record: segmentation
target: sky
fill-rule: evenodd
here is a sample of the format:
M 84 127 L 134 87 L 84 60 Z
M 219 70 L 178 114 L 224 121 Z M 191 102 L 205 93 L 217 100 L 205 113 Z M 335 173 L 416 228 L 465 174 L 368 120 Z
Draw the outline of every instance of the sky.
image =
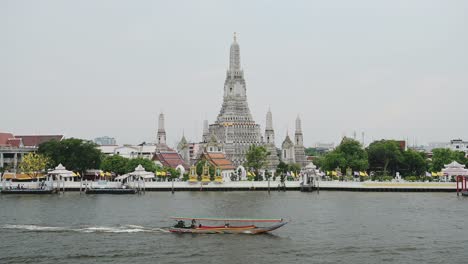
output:
M 355 132 L 359 141 L 364 131 L 365 143 L 380 139 L 407 139 L 409 145 L 448 141 L 455 138 L 468 139 L 468 0 L 400 0 L 254 1 L 250 0 L 222 1 L 121 1 L 115 0 L 43 1 L 3 0 L 0 4 L 0 131 L 16 134 L 62 134 L 68 137 L 91 139 L 100 136 L 114 136 L 119 144 L 135 144 L 155 141 L 158 116 L 161 111 L 165 114 L 168 145 L 175 146 L 183 134 L 191 141 L 200 142 L 204 119 L 214 122 L 221 108 L 225 76 L 229 61 L 229 49 L 235 31 L 240 46 L 242 66 L 247 86 L 248 101 L 253 118 L 264 130 L 266 113 L 271 108 L 278 147 L 287 133 L 294 134 L 295 120 L 298 115 L 302 118 L 305 146 L 312 146 L 317 142 L 339 142 L 343 136 L 352 137 Z

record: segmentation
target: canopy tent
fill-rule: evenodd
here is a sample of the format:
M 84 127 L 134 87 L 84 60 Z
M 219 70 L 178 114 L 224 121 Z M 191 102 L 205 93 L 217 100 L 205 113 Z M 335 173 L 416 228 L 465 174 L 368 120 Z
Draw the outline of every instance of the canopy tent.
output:
M 16 173 L 4 172 L 2 178 L 5 180 L 24 180 L 41 179 L 46 178 L 46 175 L 42 174 L 43 173 L 36 175 L 38 176 L 34 177 L 30 175 L 25 173 L 21 173 L 17 174 Z
M 140 164 L 135 168 L 135 171 L 128 174 L 131 176 L 138 177 L 136 178 L 150 179 L 155 178 L 155 176 L 153 172 L 149 172 L 145 171 L 144 167 Z
M 66 169 L 62 164 L 60 164 L 53 170 L 48 172 L 49 175 L 54 175 L 62 177 L 62 178 L 66 178 L 77 177 L 78 175 L 71 171 L 67 170 Z

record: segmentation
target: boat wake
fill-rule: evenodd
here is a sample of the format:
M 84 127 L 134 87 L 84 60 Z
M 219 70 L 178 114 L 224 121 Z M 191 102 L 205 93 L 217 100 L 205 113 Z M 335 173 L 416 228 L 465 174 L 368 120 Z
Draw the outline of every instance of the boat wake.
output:
M 135 225 L 104 226 L 93 226 L 71 227 L 57 227 L 51 226 L 29 225 L 21 225 L 8 224 L 0 226 L 0 229 L 12 229 L 25 232 L 68 232 L 91 233 L 143 233 L 169 233 L 169 231 L 163 228 L 151 227 L 146 227 Z

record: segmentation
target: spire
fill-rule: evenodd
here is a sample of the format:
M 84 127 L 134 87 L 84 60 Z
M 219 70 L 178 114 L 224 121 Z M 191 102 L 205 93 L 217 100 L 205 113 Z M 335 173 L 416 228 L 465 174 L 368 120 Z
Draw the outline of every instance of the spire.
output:
M 208 135 L 209 133 L 208 120 L 204 120 L 203 125 L 203 135 Z
M 158 131 L 165 131 L 164 118 L 164 114 L 161 112 L 159 116 L 158 129 Z
M 159 116 L 158 124 L 157 139 L 157 144 L 160 145 L 165 145 L 166 143 L 166 135 L 164 121 L 164 114 L 161 112 Z
M 266 116 L 266 125 L 265 130 L 273 130 L 273 126 L 272 115 L 271 110 L 269 109 Z
M 233 72 L 234 71 L 239 71 L 240 69 L 240 50 L 239 46 L 237 42 L 237 37 L 235 31 L 234 34 L 233 43 L 231 44 L 230 51 L 230 62 L 229 71 Z
M 299 114 L 296 119 L 296 133 L 302 133 L 301 122 L 301 118 L 300 120 Z
M 203 129 L 202 142 L 208 142 L 209 133 L 208 120 L 204 120 L 203 125 Z

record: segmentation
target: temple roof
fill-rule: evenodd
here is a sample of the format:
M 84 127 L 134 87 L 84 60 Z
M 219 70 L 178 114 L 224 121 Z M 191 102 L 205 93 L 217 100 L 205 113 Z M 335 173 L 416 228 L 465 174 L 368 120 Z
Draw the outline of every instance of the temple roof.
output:
M 218 167 L 222 170 L 234 170 L 235 168 L 231 162 L 231 161 L 227 159 L 224 153 L 208 153 L 204 152 L 201 158 L 203 159 L 203 157 L 212 165 L 216 167 Z
M 155 161 L 160 161 L 163 166 L 170 167 L 175 169 L 177 166 L 182 165 L 185 169 L 189 170 L 189 167 L 178 153 L 174 151 L 161 151 L 154 154 L 153 159 Z
M 294 145 L 292 141 L 289 136 L 290 135 L 286 135 L 286 137 L 282 144 L 282 148 L 285 149 L 283 148 L 288 148 Z
M 0 146 L 3 145 L 8 145 L 8 140 L 15 137 L 14 136 L 14 135 L 10 133 L 0 133 Z
M 17 135 L 19 136 L 15 136 L 15 138 L 21 138 L 24 146 L 33 147 L 37 147 L 41 144 L 50 141 L 54 140 L 58 141 L 62 140 L 63 136 L 64 135 Z

